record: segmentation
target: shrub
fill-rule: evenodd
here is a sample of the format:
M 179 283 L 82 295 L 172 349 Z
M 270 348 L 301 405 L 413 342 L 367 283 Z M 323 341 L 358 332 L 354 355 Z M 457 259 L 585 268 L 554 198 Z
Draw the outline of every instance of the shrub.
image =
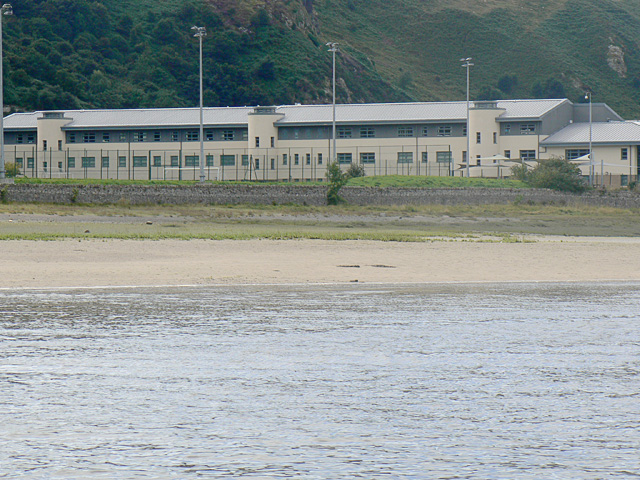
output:
M 534 188 L 545 188 L 562 191 L 575 192 L 582 192 L 586 190 L 587 186 L 581 174 L 580 168 L 561 157 L 553 157 L 547 160 L 539 160 L 539 164 L 530 171 L 524 173 L 524 181 Z
M 355 163 L 351 163 L 349 167 L 345 173 L 347 180 L 351 178 L 365 177 L 365 170 L 363 165 Z
M 17 164 L 13 162 L 6 162 L 5 165 L 5 173 L 7 178 L 15 177 L 20 174 L 19 168 Z
M 329 186 L 327 194 L 327 201 L 329 205 L 336 205 L 343 201 L 339 195 L 340 189 L 345 185 L 348 179 L 346 174 L 343 173 L 338 162 L 333 162 L 328 165 L 326 174 Z

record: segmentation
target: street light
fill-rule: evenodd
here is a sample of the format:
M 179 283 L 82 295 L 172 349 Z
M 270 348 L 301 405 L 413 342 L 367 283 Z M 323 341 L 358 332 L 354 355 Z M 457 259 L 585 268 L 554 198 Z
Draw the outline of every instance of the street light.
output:
M 470 177 L 470 157 L 471 159 L 470 150 L 470 134 L 471 136 L 470 127 L 470 102 L 469 98 L 470 82 L 470 67 L 475 65 L 471 63 L 472 57 L 459 59 L 463 63 L 462 67 L 466 69 L 467 84 L 466 93 L 466 110 L 467 118 L 466 122 L 467 136 L 467 156 L 466 169 L 467 177 Z
M 339 50 L 339 45 L 335 42 L 329 42 L 325 45 L 329 47 L 328 51 L 332 52 L 333 62 L 333 100 L 332 104 L 333 108 L 332 132 L 333 146 L 333 157 L 329 155 L 332 162 L 337 162 L 336 145 L 336 54 Z
M 12 5 L 8 4 L 3 4 L 0 10 L 1 13 L 0 18 L 0 181 L 6 178 L 4 147 L 4 120 L 3 122 L 4 114 L 3 91 L 3 78 L 2 31 L 3 17 L 6 15 L 13 15 Z
M 595 180 L 594 164 L 593 160 L 592 145 L 592 105 L 591 92 L 587 92 L 585 95 L 585 100 L 589 99 L 589 167 L 590 165 L 589 174 L 589 180 L 590 186 L 594 186 Z
M 204 139 L 203 116 L 203 38 L 207 35 L 205 27 L 201 27 L 193 26 L 192 29 L 195 32 L 194 37 L 199 38 L 200 58 L 199 80 L 200 82 L 200 131 L 199 135 L 200 143 L 200 160 L 199 164 L 200 168 L 200 182 L 204 183 L 205 179 L 204 166 Z

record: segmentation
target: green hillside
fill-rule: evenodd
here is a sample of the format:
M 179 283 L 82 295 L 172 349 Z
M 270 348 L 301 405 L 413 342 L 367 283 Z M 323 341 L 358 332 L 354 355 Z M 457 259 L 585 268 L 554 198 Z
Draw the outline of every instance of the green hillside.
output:
M 198 103 L 198 43 L 190 31 L 192 25 L 205 26 L 209 35 L 204 39 L 205 105 L 252 105 L 330 102 L 331 58 L 324 45 L 328 40 L 340 42 L 342 51 L 338 56 L 338 101 L 343 102 L 368 102 L 464 99 L 465 75 L 458 59 L 473 56 L 472 98 L 513 98 L 566 96 L 579 102 L 585 90 L 593 90 L 593 100 L 608 103 L 625 117 L 640 118 L 640 0 L 489 0 L 470 2 L 463 0 L 103 0 L 15 0 L 13 16 L 4 18 L 5 104 L 16 110 L 71 108 L 116 108 L 194 106 Z

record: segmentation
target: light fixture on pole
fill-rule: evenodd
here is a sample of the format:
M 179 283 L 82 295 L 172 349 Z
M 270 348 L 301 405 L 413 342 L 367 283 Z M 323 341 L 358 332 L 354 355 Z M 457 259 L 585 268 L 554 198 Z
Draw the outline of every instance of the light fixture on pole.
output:
M 332 52 L 333 62 L 333 99 L 332 104 L 333 110 L 332 129 L 333 157 L 330 151 L 330 159 L 333 163 L 337 161 L 336 144 L 336 54 L 339 50 L 339 45 L 335 42 L 329 42 L 325 45 L 329 47 L 328 51 Z
M 195 32 L 194 37 L 199 38 L 200 56 L 200 68 L 199 72 L 200 92 L 200 130 L 199 134 L 200 144 L 200 159 L 199 163 L 200 169 L 200 182 L 204 183 L 205 179 L 204 166 L 205 159 L 204 158 L 204 139 L 203 116 L 203 38 L 207 35 L 205 27 L 201 27 L 193 26 L 192 29 Z
M 4 86 L 3 77 L 3 61 L 2 30 L 3 16 L 13 15 L 12 5 L 7 3 L 2 5 L 0 12 L 0 180 L 4 180 L 6 177 L 4 148 L 4 109 L 3 90 Z
M 459 59 L 463 62 L 462 67 L 466 69 L 466 77 L 467 81 L 466 90 L 466 111 L 467 117 L 466 122 L 467 136 L 467 140 L 466 171 L 467 177 L 470 177 L 470 157 L 471 159 L 470 150 L 470 98 L 470 67 L 475 65 L 471 63 L 472 57 Z
M 592 143 L 592 136 L 593 132 L 592 125 L 592 105 L 591 92 L 587 92 L 585 95 L 585 100 L 589 99 L 589 182 L 590 186 L 594 186 L 595 180 L 595 174 L 594 170 L 595 168 L 593 160 Z

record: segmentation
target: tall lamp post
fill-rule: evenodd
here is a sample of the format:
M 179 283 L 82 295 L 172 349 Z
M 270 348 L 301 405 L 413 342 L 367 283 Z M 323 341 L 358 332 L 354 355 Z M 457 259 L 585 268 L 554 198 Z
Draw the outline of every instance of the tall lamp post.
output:
M 459 59 L 463 62 L 462 67 L 466 69 L 466 78 L 467 82 L 466 87 L 466 112 L 467 116 L 466 123 L 467 135 L 466 176 L 470 178 L 470 157 L 471 159 L 470 150 L 470 134 L 471 136 L 470 127 L 470 67 L 475 64 L 471 63 L 472 57 Z
M 4 86 L 3 81 L 3 62 L 2 31 L 3 16 L 7 15 L 13 15 L 12 5 L 7 3 L 2 5 L 0 12 L 1 12 L 0 17 L 0 181 L 6 179 L 4 144 L 4 113 L 3 90 Z
M 333 95 L 332 108 L 333 106 L 332 127 L 332 133 L 333 153 L 332 157 L 330 153 L 330 158 L 332 162 L 337 162 L 336 143 L 336 54 L 339 50 L 339 45 L 335 42 L 329 42 L 325 45 L 329 47 L 329 52 L 332 52 L 333 64 L 333 80 L 332 85 Z
M 207 35 L 205 27 L 201 27 L 193 26 L 192 29 L 195 32 L 194 37 L 199 38 L 199 53 L 200 63 L 199 74 L 200 96 L 200 130 L 199 134 L 200 146 L 200 159 L 199 163 L 200 169 L 200 182 L 204 183 L 205 179 L 204 166 L 205 159 L 204 158 L 204 139 L 203 116 L 203 38 Z
M 595 166 L 593 161 L 592 142 L 593 129 L 592 128 L 592 96 L 590 91 L 585 94 L 585 100 L 589 99 L 589 168 L 589 180 L 590 186 L 594 186 L 595 182 Z

